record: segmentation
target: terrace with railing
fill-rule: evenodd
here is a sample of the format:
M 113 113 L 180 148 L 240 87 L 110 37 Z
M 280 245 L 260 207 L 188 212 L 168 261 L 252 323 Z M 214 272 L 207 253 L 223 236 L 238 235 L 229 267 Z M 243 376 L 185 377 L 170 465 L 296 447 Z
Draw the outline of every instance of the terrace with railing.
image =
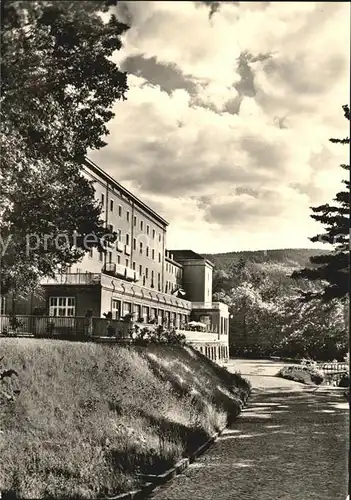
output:
M 47 277 L 43 279 L 42 284 L 45 285 L 93 285 L 101 283 L 101 273 L 86 273 L 68 273 L 58 274 L 53 277 Z
M 137 329 L 154 330 L 157 326 L 161 326 L 166 329 L 174 330 L 185 335 L 188 340 L 192 342 L 215 342 L 219 339 L 217 332 L 206 329 L 199 330 L 185 323 L 176 324 L 171 321 L 156 321 L 152 323 L 144 322 L 137 322 L 133 321 L 132 317 L 118 320 L 108 318 L 67 316 L 19 315 L 0 315 L 0 336 L 4 337 L 25 337 L 48 338 L 64 338 L 68 340 L 77 340 L 85 338 L 106 337 L 125 340 L 131 338 L 131 334 Z
M 0 335 L 4 337 L 25 337 L 48 338 L 63 338 L 69 340 L 76 340 L 87 339 L 97 337 L 113 337 L 121 340 L 130 338 L 131 323 L 119 320 L 108 319 L 93 317 L 71 317 L 49 316 L 40 316 L 18 315 L 14 316 L 8 315 L 0 315 Z
M 0 337 L 21 337 L 55 339 L 74 341 L 85 341 L 115 343 L 133 343 L 134 334 L 144 328 L 152 330 L 161 325 L 155 323 L 137 323 L 131 320 L 118 320 L 106 318 L 86 317 L 35 316 L 21 315 L 0 315 Z M 219 338 L 216 333 L 208 331 L 197 331 L 184 324 L 175 325 L 171 322 L 162 325 L 164 330 L 175 330 L 176 334 L 184 335 L 186 342 L 214 361 L 227 361 L 229 354 L 226 338 Z

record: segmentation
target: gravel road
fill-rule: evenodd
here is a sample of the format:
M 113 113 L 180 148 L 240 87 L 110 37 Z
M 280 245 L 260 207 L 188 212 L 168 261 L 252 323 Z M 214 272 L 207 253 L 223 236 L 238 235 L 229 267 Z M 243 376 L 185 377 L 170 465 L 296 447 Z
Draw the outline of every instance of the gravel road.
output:
M 229 371 L 239 371 L 252 382 L 254 389 L 247 406 L 233 425 L 225 431 L 212 447 L 183 473 L 169 483 L 155 490 L 151 498 L 162 500 L 346 500 L 347 491 L 348 418 L 349 410 L 348 405 L 340 390 L 329 388 L 312 388 L 272 376 L 280 369 L 279 363 L 263 361 L 232 360 L 228 366 Z

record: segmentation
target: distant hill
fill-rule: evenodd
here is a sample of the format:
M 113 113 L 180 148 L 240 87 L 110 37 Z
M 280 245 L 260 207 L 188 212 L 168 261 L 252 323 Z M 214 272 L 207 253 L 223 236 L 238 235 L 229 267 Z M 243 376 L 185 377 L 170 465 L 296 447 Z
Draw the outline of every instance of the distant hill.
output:
M 240 259 L 257 264 L 262 268 L 273 268 L 277 265 L 286 267 L 287 268 L 302 268 L 308 266 L 312 267 L 308 259 L 312 256 L 330 253 L 329 251 L 324 249 L 279 249 L 275 250 L 267 250 L 245 251 L 211 254 L 201 254 L 214 264 L 216 270 L 222 270 L 227 271 L 233 263 L 237 263 Z

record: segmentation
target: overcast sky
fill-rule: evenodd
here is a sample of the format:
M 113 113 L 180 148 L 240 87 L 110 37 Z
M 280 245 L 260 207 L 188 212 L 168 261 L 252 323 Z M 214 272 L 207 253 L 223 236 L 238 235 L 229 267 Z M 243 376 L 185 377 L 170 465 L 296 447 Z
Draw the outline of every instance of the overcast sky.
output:
M 90 156 L 104 169 L 169 221 L 168 248 L 188 248 L 205 253 L 261 249 L 323 247 L 307 240 L 322 228 L 310 218 L 310 207 L 330 201 L 340 188 L 344 171 L 337 166 L 347 162 L 348 152 L 345 146 L 330 144 L 329 137 L 346 137 L 348 130 L 341 106 L 349 102 L 350 8 L 348 2 L 273 2 L 126 2 L 118 5 L 118 18 L 132 26 L 123 39 L 124 46 L 115 59 L 123 70 L 129 72 L 127 101 L 117 103 L 114 110 L 117 116 L 109 124 L 108 146 Z

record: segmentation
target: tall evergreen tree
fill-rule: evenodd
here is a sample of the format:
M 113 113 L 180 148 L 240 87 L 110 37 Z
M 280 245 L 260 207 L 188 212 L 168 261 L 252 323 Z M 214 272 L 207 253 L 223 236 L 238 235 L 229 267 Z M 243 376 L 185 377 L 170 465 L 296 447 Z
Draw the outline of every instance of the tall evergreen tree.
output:
M 346 188 L 335 195 L 334 204 L 326 204 L 316 207 L 311 207 L 313 212 L 311 216 L 313 219 L 323 224 L 325 232 L 309 239 L 314 242 L 320 241 L 330 244 L 334 246 L 334 251 L 327 254 L 314 256 L 310 258 L 310 263 L 318 266 L 312 268 L 305 268 L 299 271 L 294 272 L 292 278 L 303 278 L 324 283 L 322 292 L 303 293 L 303 299 L 308 300 L 318 297 L 327 302 L 336 298 L 344 300 L 349 296 L 350 288 L 349 265 L 350 212 L 350 180 L 346 178 L 343 182 Z M 350 137 L 342 139 L 330 139 L 331 143 L 347 145 L 350 145 Z M 345 105 L 343 107 L 345 118 L 350 122 L 350 111 L 349 106 Z M 340 166 L 348 172 L 350 172 L 350 165 L 344 164 Z

